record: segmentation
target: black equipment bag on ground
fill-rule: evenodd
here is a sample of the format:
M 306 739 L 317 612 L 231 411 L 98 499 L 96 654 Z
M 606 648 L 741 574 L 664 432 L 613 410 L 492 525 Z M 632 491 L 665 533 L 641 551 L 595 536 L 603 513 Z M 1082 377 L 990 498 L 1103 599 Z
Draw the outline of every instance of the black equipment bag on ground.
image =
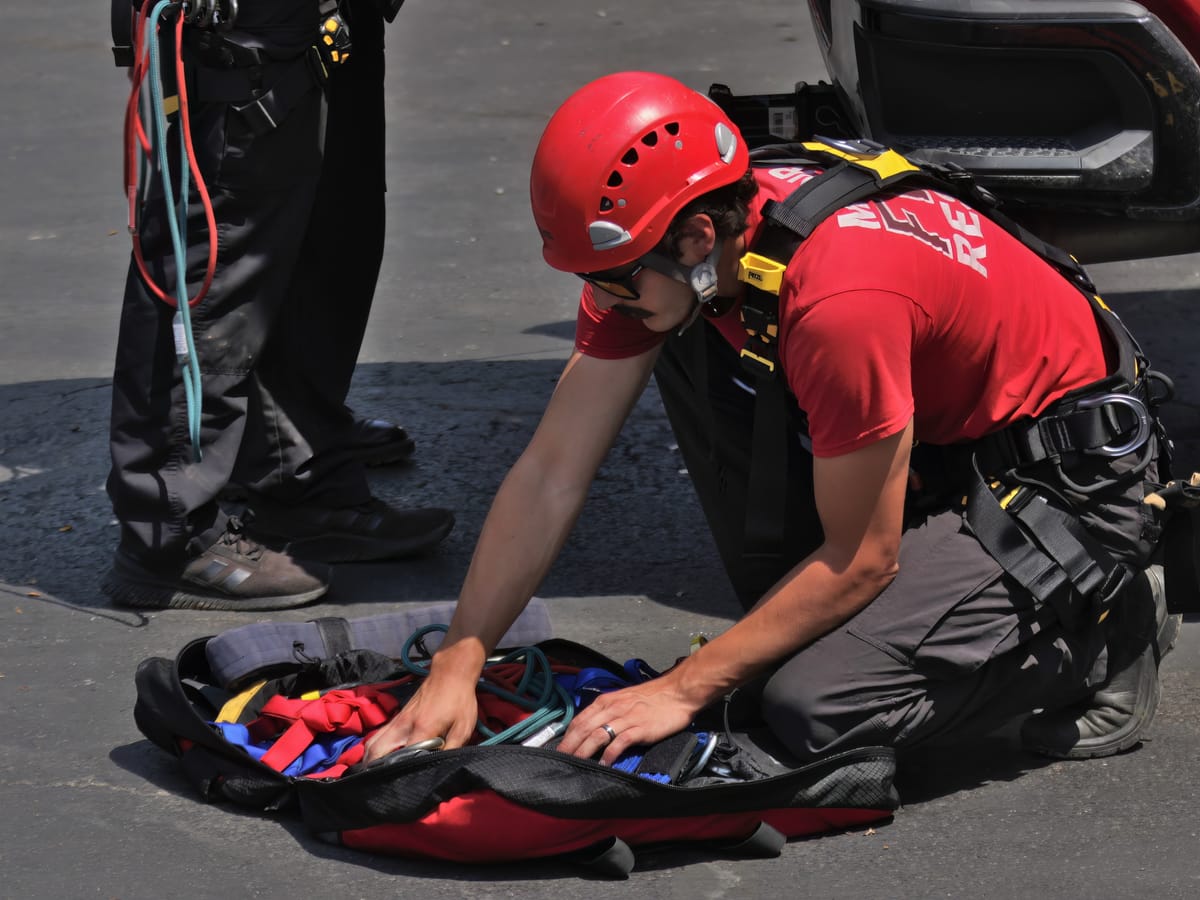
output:
M 213 721 L 226 697 L 211 676 L 203 638 L 189 643 L 176 659 L 148 658 L 137 668 L 135 721 L 146 738 L 180 759 L 185 774 L 206 801 L 227 801 L 259 811 L 292 811 L 321 839 L 357 849 L 395 855 L 481 863 L 561 856 L 589 865 L 598 874 L 624 878 L 635 864 L 633 847 L 691 844 L 724 856 L 761 857 L 778 855 L 786 839 L 886 821 L 899 804 L 892 782 L 896 762 L 891 748 L 864 748 L 799 766 L 788 766 L 763 727 L 729 729 L 729 709 L 715 711 L 712 732 L 711 767 L 680 784 L 664 783 L 548 749 L 508 744 L 425 753 L 366 768 L 353 767 L 335 777 L 284 775 L 224 738 Z M 325 690 L 363 682 L 386 682 L 398 669 L 396 662 L 372 651 L 349 651 L 325 660 L 297 663 L 293 673 L 262 684 L 248 705 L 261 707 L 271 694 L 312 697 Z M 536 645 L 554 664 L 605 669 L 619 677 L 629 670 L 582 645 L 556 638 Z M 647 761 L 657 748 L 644 750 Z

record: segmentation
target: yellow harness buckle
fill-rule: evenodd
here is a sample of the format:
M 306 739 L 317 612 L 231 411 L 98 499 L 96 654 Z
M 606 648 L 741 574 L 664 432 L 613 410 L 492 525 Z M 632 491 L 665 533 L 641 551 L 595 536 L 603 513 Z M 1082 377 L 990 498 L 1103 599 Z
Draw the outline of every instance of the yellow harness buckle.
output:
M 772 360 L 759 354 L 755 353 L 747 348 L 743 348 L 740 352 L 740 357 L 744 359 L 748 358 L 766 369 L 768 373 L 774 374 L 775 369 L 775 362 Z
M 783 275 L 786 269 L 786 265 L 756 253 L 748 252 L 739 259 L 738 280 L 742 281 L 769 293 L 778 295 L 781 288 Z

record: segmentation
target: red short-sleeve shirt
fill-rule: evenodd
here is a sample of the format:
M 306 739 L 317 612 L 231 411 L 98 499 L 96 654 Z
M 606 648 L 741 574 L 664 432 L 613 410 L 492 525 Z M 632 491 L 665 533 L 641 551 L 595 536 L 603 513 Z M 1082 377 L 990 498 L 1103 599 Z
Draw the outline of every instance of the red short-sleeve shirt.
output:
M 807 414 L 815 455 L 838 456 L 898 433 L 912 417 L 916 439 L 937 445 L 969 440 L 1041 411 L 1064 393 L 1102 377 L 1108 369 L 1102 340 L 1088 301 L 1047 263 L 998 226 L 957 199 L 924 189 L 848 207 L 831 216 L 801 245 L 788 267 L 780 295 L 780 361 L 789 387 Z M 596 307 L 585 285 L 577 322 L 576 346 L 585 355 L 620 359 L 648 351 L 666 338 L 635 320 Z M 755 169 L 761 192 L 755 206 L 770 198 L 783 199 L 814 171 L 784 166 Z M 710 323 L 739 348 L 745 339 L 736 308 Z M 751 248 L 762 224 L 757 213 L 751 218 Z

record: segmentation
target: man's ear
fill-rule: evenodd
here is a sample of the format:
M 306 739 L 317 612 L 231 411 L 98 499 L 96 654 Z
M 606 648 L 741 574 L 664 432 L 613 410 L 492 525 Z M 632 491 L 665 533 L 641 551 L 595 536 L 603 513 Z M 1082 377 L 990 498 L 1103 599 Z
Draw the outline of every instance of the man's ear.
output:
M 707 214 L 697 213 L 684 220 L 679 229 L 676 247 L 679 262 L 686 266 L 694 266 L 706 259 L 713 249 L 717 239 L 713 222 Z

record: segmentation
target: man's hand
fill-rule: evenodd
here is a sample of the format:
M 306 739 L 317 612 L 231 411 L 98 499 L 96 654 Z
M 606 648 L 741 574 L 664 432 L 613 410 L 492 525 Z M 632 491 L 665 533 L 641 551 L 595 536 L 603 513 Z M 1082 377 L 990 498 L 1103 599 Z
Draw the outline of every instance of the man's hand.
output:
M 364 762 L 370 762 L 396 750 L 430 738 L 441 737 L 445 740 L 444 749 L 455 749 L 468 744 L 475 730 L 477 721 L 476 679 L 462 677 L 460 672 L 453 676 L 439 677 L 435 671 L 427 677 L 413 696 L 393 719 L 373 734 L 365 743 Z
M 583 758 L 592 758 L 598 751 L 604 750 L 599 763 L 610 766 L 629 746 L 652 744 L 687 728 L 699 710 L 677 693 L 669 680 L 665 677 L 599 696 L 573 720 L 558 746 L 559 750 Z

